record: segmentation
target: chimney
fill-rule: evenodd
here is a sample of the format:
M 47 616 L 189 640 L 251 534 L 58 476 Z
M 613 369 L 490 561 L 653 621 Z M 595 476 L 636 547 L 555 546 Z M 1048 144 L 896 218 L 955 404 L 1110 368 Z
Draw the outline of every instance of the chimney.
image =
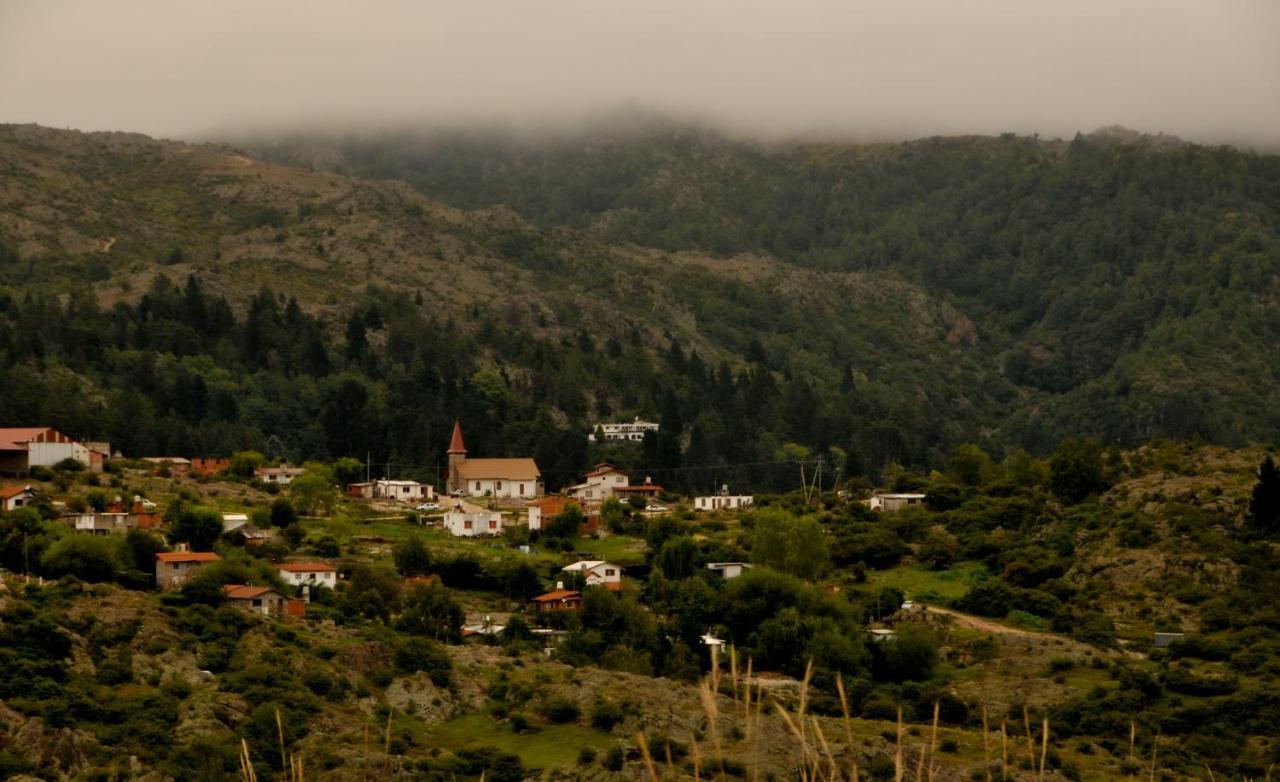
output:
M 564 590 L 564 582 L 562 581 L 557 581 L 556 584 L 556 589 L 559 590 Z

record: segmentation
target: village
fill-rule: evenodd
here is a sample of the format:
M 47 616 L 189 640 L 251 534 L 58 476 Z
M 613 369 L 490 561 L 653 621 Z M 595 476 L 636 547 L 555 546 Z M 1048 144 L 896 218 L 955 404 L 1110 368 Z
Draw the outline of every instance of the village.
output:
M 635 482 L 629 472 L 603 461 L 557 493 L 548 494 L 538 465 L 528 457 L 470 457 L 460 420 L 455 422 L 445 453 L 448 470 L 442 485 L 387 477 L 326 486 L 351 507 L 376 518 L 402 520 L 403 528 L 456 541 L 456 545 L 480 544 L 526 558 L 553 554 L 558 566 L 546 572 L 544 589 L 513 609 L 546 626 L 550 615 L 580 610 L 585 589 L 623 590 L 629 568 L 642 577 L 650 570 L 641 554 L 643 542 L 609 529 L 609 516 L 647 520 L 671 514 L 718 516 L 752 510 L 756 497 L 722 488 L 714 494 L 689 497 L 675 495 L 647 477 Z M 183 540 L 156 502 L 140 494 L 111 496 L 108 486 L 128 474 L 160 484 L 206 486 L 226 480 L 276 499 L 272 511 L 310 471 L 304 466 L 259 463 L 236 456 L 144 456 L 127 459 L 102 442 L 79 442 L 50 427 L 0 429 L 0 473 L 17 481 L 0 483 L 0 512 L 31 507 L 63 522 L 68 534 L 125 535 L 135 530 L 150 533 L 169 542 L 154 554 L 153 588 L 162 592 L 179 590 L 205 568 L 224 559 L 216 550 L 229 546 L 270 556 L 275 577 L 270 583 L 222 583 L 227 603 L 256 615 L 286 620 L 304 620 L 314 595 L 333 590 L 351 574 L 350 556 L 297 556 L 304 547 L 281 547 L 280 538 L 294 531 L 274 526 L 264 508 L 250 500 L 240 507 L 219 507 L 220 530 L 198 542 Z M 468 613 L 463 636 L 497 636 L 511 613 L 484 606 Z M 589 439 L 633 442 L 658 426 L 637 419 L 632 423 L 597 425 Z M 873 510 L 890 511 L 922 502 L 923 494 L 883 493 L 862 501 Z M 707 561 L 705 570 L 724 581 L 737 578 L 752 567 L 744 551 L 739 561 Z M 65 482 L 65 474 L 84 475 L 89 491 L 78 497 Z M 873 641 L 891 637 L 893 631 L 877 616 L 877 626 L 867 630 Z M 387 545 L 374 545 L 365 552 L 374 560 L 390 560 Z M 563 629 L 536 629 L 549 640 L 564 636 Z M 404 573 L 406 587 L 432 580 Z M 709 631 L 701 639 L 708 647 L 724 644 Z M 613 560 L 594 551 L 612 551 Z M 921 610 L 905 604 L 906 613 Z

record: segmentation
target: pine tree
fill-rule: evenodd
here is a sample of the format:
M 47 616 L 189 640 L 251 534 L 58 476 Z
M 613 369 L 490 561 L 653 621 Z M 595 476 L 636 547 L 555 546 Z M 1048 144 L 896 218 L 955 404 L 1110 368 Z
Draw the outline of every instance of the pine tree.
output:
M 1259 467 L 1258 480 L 1253 489 L 1250 505 L 1250 512 L 1253 523 L 1263 530 L 1274 531 L 1280 524 L 1280 470 L 1269 453 Z

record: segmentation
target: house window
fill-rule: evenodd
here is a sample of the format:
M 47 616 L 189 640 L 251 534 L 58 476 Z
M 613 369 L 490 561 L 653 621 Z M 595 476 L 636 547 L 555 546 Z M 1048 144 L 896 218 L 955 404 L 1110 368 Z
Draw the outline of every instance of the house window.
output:
M 464 529 L 472 529 L 473 524 L 471 520 L 468 520 L 464 521 Z
M 262 606 L 262 600 L 258 598 L 252 599 L 252 606 L 256 608 Z
M 495 487 L 495 491 L 499 491 L 503 488 L 501 482 L 496 482 Z
M 605 573 L 606 577 L 611 577 L 615 575 L 615 573 L 614 569 L 610 568 L 606 569 Z
M 521 483 L 518 490 L 520 496 L 524 496 L 525 494 L 525 484 Z
M 481 491 L 481 483 L 482 482 L 478 481 L 475 484 L 475 489 L 477 492 Z
M 497 525 L 497 524 L 496 520 L 491 520 L 488 522 L 490 530 L 496 529 Z

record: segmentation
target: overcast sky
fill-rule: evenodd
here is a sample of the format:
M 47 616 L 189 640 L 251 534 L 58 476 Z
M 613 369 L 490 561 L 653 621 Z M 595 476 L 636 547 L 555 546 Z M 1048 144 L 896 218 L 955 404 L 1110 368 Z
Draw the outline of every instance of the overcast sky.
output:
M 1280 146 L 1280 0 L 525 0 L 0 0 L 0 121 L 188 136 L 223 130 L 464 120 L 571 121 L 622 106 L 717 121 L 752 133 L 843 133 L 876 137 L 1014 131 L 1063 136 L 1113 123 L 1200 140 Z

